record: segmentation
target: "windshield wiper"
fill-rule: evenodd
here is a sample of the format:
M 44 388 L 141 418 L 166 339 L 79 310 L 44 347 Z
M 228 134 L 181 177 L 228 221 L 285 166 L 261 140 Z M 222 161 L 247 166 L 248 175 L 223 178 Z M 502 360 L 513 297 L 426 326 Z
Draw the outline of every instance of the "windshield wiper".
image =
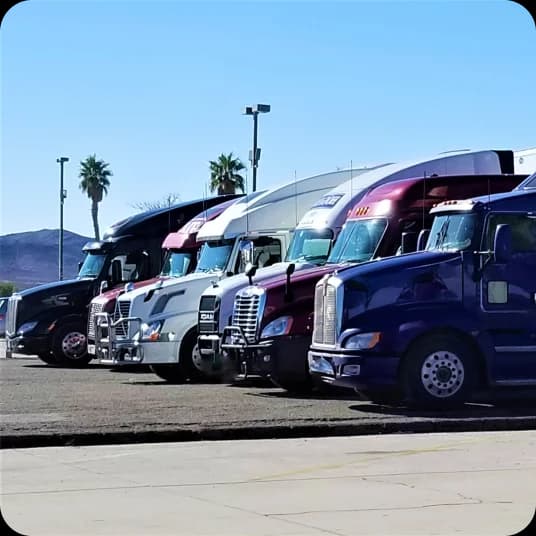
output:
M 447 219 L 442 225 L 436 236 L 436 240 L 435 242 L 434 249 L 441 249 L 445 241 L 447 236 L 448 230 L 450 224 L 450 220 Z

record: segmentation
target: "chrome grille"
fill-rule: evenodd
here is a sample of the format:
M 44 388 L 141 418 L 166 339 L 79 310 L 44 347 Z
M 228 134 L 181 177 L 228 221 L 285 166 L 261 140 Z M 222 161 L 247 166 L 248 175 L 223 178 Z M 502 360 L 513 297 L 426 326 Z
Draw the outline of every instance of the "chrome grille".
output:
M 130 300 L 117 300 L 113 318 L 114 322 L 121 318 L 125 318 L 129 317 L 131 304 Z M 118 324 L 115 328 L 115 332 L 116 336 L 123 337 L 127 337 L 128 333 L 127 332 L 128 328 L 126 322 Z
M 20 302 L 20 297 L 15 297 L 11 296 L 8 301 L 8 305 L 6 315 L 6 335 L 10 336 L 14 336 L 16 333 L 17 309 L 19 300 Z
M 88 326 L 87 330 L 88 338 L 95 340 L 95 315 L 102 312 L 105 303 L 91 303 L 88 319 Z
M 318 344 L 335 345 L 336 341 L 336 288 L 322 281 L 317 284 L 315 289 L 314 312 L 314 323 L 313 342 Z
M 336 291 L 334 287 L 330 285 L 327 285 L 322 312 L 323 310 L 323 336 L 324 344 L 335 345 L 336 339 Z
M 322 281 L 316 285 L 315 291 L 314 306 L 314 321 L 313 338 L 313 342 L 319 343 L 321 344 L 323 340 L 323 317 L 322 310 L 323 312 L 324 290 L 324 285 Z
M 232 321 L 232 325 L 241 328 L 248 342 L 252 343 L 256 340 L 258 325 L 258 320 L 260 315 L 261 295 L 260 293 L 252 294 L 249 292 L 237 294 L 235 298 Z

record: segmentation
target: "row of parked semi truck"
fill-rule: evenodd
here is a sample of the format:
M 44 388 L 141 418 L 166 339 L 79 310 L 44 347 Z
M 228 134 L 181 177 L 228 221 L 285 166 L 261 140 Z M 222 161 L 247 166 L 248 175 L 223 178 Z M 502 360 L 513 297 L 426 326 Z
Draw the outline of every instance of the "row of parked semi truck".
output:
M 49 365 L 84 366 L 93 358 L 107 365 L 147 365 L 165 381 L 233 380 L 250 375 L 263 375 L 290 392 L 304 392 L 333 385 L 359 390 L 373 399 L 397 398 L 419 404 L 446 406 L 469 399 L 477 387 L 536 386 L 536 176 L 515 150 L 454 151 L 415 161 L 339 171 L 293 181 L 275 189 L 239 196 L 222 196 L 183 203 L 170 208 L 137 215 L 109 227 L 102 241 L 86 243 L 78 278 L 30 288 L 10 297 L 6 321 L 7 351 L 37 355 Z

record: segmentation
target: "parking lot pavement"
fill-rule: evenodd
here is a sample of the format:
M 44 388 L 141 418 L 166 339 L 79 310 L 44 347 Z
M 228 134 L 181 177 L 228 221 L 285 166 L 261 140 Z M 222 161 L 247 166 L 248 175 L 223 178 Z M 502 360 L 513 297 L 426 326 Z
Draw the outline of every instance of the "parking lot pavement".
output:
M 251 535 L 378 534 L 435 534 L 500 535 L 515 534 L 528 524 L 536 505 L 536 432 L 530 431 L 292 439 L 153 444 L 2 450 L 1 512 L 12 528 L 24 534 L 61 536 L 123 534 Z

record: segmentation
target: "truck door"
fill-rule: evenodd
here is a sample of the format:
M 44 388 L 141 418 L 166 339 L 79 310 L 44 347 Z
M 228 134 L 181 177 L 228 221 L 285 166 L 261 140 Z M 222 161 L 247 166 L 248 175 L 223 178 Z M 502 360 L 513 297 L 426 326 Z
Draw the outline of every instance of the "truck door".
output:
M 483 311 L 483 323 L 491 338 L 494 349 L 494 355 L 490 372 L 494 381 L 506 384 L 536 383 L 536 217 L 521 213 L 497 213 L 489 216 L 486 231 L 486 249 L 493 250 L 493 238 L 498 224 L 509 224 L 512 232 L 513 253 L 509 261 L 505 263 L 491 262 L 485 267 L 481 281 L 481 304 Z

